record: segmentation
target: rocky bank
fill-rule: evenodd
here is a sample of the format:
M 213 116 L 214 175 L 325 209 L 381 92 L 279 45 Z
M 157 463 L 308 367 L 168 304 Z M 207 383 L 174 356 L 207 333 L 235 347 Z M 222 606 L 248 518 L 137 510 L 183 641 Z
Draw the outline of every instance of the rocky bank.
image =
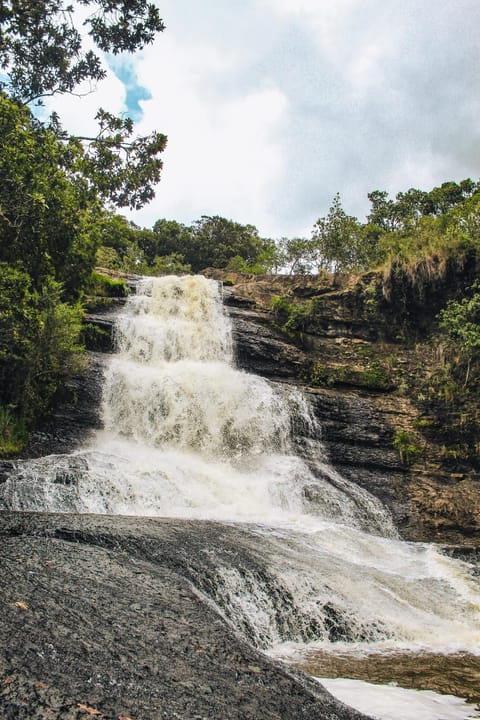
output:
M 139 518 L 4 513 L 0 515 L 1 569 L 0 601 L 3 613 L 0 628 L 0 716 L 6 720 L 36 719 L 80 720 L 91 716 L 106 720 L 286 720 L 361 720 L 365 717 L 334 699 L 315 681 L 266 657 L 242 640 L 214 606 L 207 590 L 215 575 L 214 551 L 220 547 L 240 565 L 249 559 L 246 531 L 213 523 Z
M 224 282 L 225 303 L 232 318 L 238 366 L 275 380 L 301 384 L 309 395 L 322 429 L 322 438 L 332 463 L 342 474 L 376 495 L 388 506 L 403 537 L 412 540 L 429 541 L 462 546 L 464 554 L 474 557 L 480 544 L 480 474 L 470 464 L 445 457 L 440 431 L 425 433 L 421 430 L 431 422 L 417 402 L 415 383 L 419 368 L 428 367 L 432 351 L 428 343 L 406 341 L 395 335 L 394 322 L 386 313 L 374 315 L 364 297 L 360 298 L 355 278 L 330 276 L 300 277 L 276 276 L 245 276 L 213 270 L 206 274 Z M 316 307 L 307 327 L 288 332 L 282 324 L 285 317 L 271 309 L 278 297 L 300 305 L 314 298 Z M 399 436 L 408 438 L 415 451 L 413 458 L 394 442 Z

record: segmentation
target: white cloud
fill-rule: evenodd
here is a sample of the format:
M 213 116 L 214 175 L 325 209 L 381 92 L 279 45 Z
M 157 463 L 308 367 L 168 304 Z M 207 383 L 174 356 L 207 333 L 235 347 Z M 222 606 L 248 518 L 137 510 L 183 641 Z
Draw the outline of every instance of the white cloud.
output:
M 230 56 L 221 54 L 213 47 L 183 45 L 171 34 L 159 47 L 146 52 L 136 67 L 139 82 L 150 90 L 152 98 L 141 103 L 145 115 L 138 129 L 145 132 L 155 127 L 168 135 L 168 146 L 164 156 L 165 166 L 156 199 L 138 216 L 144 223 L 163 217 L 172 217 L 187 222 L 197 219 L 203 214 L 219 214 L 244 222 L 255 223 L 259 228 L 270 227 L 274 221 L 269 206 L 273 192 L 282 178 L 284 170 L 284 157 L 281 133 L 282 123 L 287 107 L 286 97 L 273 86 L 253 86 L 241 91 L 227 84 L 229 75 L 235 71 L 238 61 L 233 51 Z M 226 83 L 225 91 L 216 91 L 215 83 Z
M 121 113 L 124 109 L 126 93 L 125 86 L 112 72 L 104 79 L 98 87 L 92 87 L 87 82 L 76 88 L 76 95 L 55 96 L 45 102 L 45 107 L 48 112 L 56 111 L 59 115 L 64 126 L 73 134 L 85 136 L 90 136 L 98 131 L 98 125 L 94 118 L 100 107 L 115 114 Z
M 160 7 L 168 28 L 153 46 L 132 57 L 132 69 L 152 99 L 140 102 L 145 114 L 137 129 L 144 134 L 156 129 L 169 135 L 163 175 L 155 201 L 132 218 L 146 226 L 163 216 L 189 223 L 203 214 L 218 214 L 255 224 L 264 235 L 297 235 L 327 211 L 335 192 L 340 191 L 347 211 L 362 216 L 368 211 L 367 192 L 377 188 L 395 193 L 413 186 L 428 188 L 449 179 L 477 178 L 480 159 L 480 90 L 478 76 L 480 12 L 479 0 L 423 0 L 274 0 L 214 0 L 201 4 L 194 0 L 161 0 Z M 55 103 L 72 129 L 86 133 L 98 105 L 121 112 L 125 101 L 125 87 L 112 73 L 96 94 L 78 102 L 67 98 Z

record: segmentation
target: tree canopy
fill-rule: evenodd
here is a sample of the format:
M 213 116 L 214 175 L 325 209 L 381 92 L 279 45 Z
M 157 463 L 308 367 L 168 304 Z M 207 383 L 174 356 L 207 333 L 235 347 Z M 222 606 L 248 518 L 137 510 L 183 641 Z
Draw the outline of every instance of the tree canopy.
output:
M 8 0 L 0 6 L 0 90 L 19 105 L 41 105 L 46 97 L 66 93 L 85 93 L 85 82 L 90 89 L 107 75 L 101 53 L 132 53 L 151 43 L 164 26 L 155 5 L 134 0 L 78 0 L 73 5 L 57 0 L 37 0 L 33 3 L 20 0 Z M 95 118 L 98 122 L 98 132 L 93 136 L 71 137 L 61 126 L 61 119 L 54 113 L 50 120 L 50 129 L 64 142 L 70 145 L 72 170 L 86 179 L 93 192 L 103 201 L 119 207 L 140 208 L 152 199 L 162 166 L 160 156 L 166 146 L 167 136 L 155 131 L 147 136 L 135 137 L 133 121 L 127 117 L 117 117 L 100 107 Z M 101 54 L 87 48 L 79 26 L 89 36 Z
M 413 187 L 406 191 L 397 193 L 395 200 L 390 199 L 387 192 L 376 190 L 369 193 L 368 197 L 372 206 L 368 218 L 368 222 L 388 232 L 401 229 L 406 229 L 411 226 L 422 217 L 430 216 L 437 217 L 447 212 L 479 190 L 479 185 L 470 179 L 466 179 L 458 183 L 451 181 L 446 182 L 430 191 L 422 191 Z
M 89 192 L 84 179 L 68 172 L 65 167 L 72 163 L 72 150 L 59 140 L 56 134 L 36 121 L 29 110 L 0 95 L 0 261 L 21 266 L 29 275 L 38 290 L 49 276 L 62 283 L 68 296 L 77 298 L 91 271 L 98 238 L 95 219 L 101 205 Z
M 36 0 L 32 3 L 21 0 L 4 0 L 0 7 L 0 66 L 5 76 L 0 82 L 0 87 L 11 97 L 24 104 L 41 101 L 44 97 L 58 93 L 72 93 L 82 81 L 98 82 L 107 75 L 101 57 L 91 49 L 85 49 L 85 43 L 78 26 L 79 22 L 100 51 L 116 54 L 123 52 L 133 53 L 153 41 L 157 33 L 163 31 L 165 27 L 154 4 L 135 0 L 78 0 L 74 3 L 67 3 L 62 0 Z M 90 12 L 83 20 L 78 19 L 85 14 L 85 8 Z

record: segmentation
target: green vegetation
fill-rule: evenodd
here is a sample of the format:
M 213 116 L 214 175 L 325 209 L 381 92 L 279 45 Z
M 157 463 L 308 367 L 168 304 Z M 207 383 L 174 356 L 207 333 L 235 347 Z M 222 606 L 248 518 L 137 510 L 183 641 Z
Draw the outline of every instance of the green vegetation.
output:
M 291 302 L 285 298 L 280 296 L 275 296 L 272 301 L 271 305 L 274 316 L 279 322 L 280 328 L 289 335 L 297 335 L 301 338 L 302 334 L 307 330 L 308 325 L 315 313 L 315 301 L 308 301 L 305 303 Z
M 275 245 L 272 241 L 260 238 L 257 229 L 251 225 L 245 225 L 217 216 L 205 216 L 188 226 L 172 220 L 161 219 L 156 222 L 152 229 L 142 229 L 120 216 L 111 213 L 104 215 L 101 221 L 101 245 L 97 252 L 97 265 L 110 269 L 149 275 L 180 274 L 200 271 L 210 267 L 248 274 L 262 274 L 272 271 L 278 261 Z
M 82 298 L 93 289 L 108 296 L 125 294 L 125 285 L 92 274 L 98 248 L 103 244 L 111 259 L 127 250 L 118 232 L 107 233 L 105 218 L 113 218 L 108 206 L 140 208 L 152 198 L 162 165 L 160 155 L 166 145 L 166 137 L 154 131 L 150 136 L 135 138 L 132 120 L 124 117 L 116 117 L 100 108 L 97 112 L 98 130 L 93 137 L 72 137 L 62 128 L 59 117 L 55 114 L 42 123 L 30 108 L 42 104 L 42 98 L 59 93 L 73 93 L 82 81 L 100 81 L 106 74 L 95 48 L 109 53 L 134 52 L 152 41 L 163 26 L 155 6 L 134 0 L 81 0 L 91 11 L 83 26 L 91 36 L 88 49 L 84 49 L 82 35 L 76 28 L 70 6 L 59 0 L 41 0 L 33 4 L 6 0 L 0 10 L 0 260 L 0 455 L 14 454 L 27 442 L 28 431 L 50 410 L 69 375 L 80 370 L 84 364 L 81 328 L 83 315 Z
M 65 378 L 73 372 L 81 368 L 83 360 L 82 347 L 79 342 L 82 313 L 81 305 L 62 302 L 62 286 L 52 278 L 47 278 L 39 291 L 33 281 L 26 272 L 13 268 L 4 263 L 0 263 L 0 316 L 2 320 L 0 332 L 0 372 L 1 406 L 10 408 L 10 414 L 15 415 L 19 423 L 31 424 L 46 412 Z
M 373 191 L 368 196 L 371 203 L 371 210 L 365 223 L 346 213 L 341 204 L 340 194 L 336 194 L 327 215 L 318 219 L 314 225 L 310 238 L 283 238 L 276 243 L 276 261 L 271 267 L 282 267 L 292 274 L 303 274 L 327 270 L 334 272 L 365 272 L 382 269 L 385 276 L 384 288 L 387 295 L 390 281 L 396 276 L 405 276 L 406 281 L 412 285 L 426 285 L 434 278 L 441 279 L 448 270 L 450 261 L 460 269 L 473 259 L 478 272 L 480 225 L 480 185 L 467 178 L 459 183 L 447 182 L 428 192 L 412 188 L 405 192 L 399 192 L 393 201 L 385 191 Z
M 380 392 L 391 391 L 394 387 L 391 374 L 386 367 L 379 362 L 373 361 L 364 368 L 360 368 L 346 364 L 339 365 L 316 362 L 314 363 L 310 372 L 306 378 L 305 378 L 310 385 L 321 387 L 330 387 L 346 385 L 351 385 L 358 388 L 376 392 Z
M 446 343 L 456 367 L 457 374 L 465 366 L 465 377 L 463 383 L 464 388 L 468 387 L 471 377 L 472 364 L 477 375 L 480 368 L 480 283 L 476 282 L 468 291 L 468 295 L 461 300 L 451 300 L 440 314 L 440 327 L 446 336 Z
M 87 290 L 88 293 L 97 297 L 126 297 L 129 292 L 128 286 L 124 280 L 111 278 L 107 276 L 94 271 L 91 275 Z
M 28 434 L 26 430 L 25 423 L 15 415 L 9 407 L 0 406 L 0 457 L 9 457 L 18 454 L 24 448 L 28 438 Z
M 95 83 L 104 79 L 107 73 L 95 49 L 115 55 L 126 52 L 133 53 L 152 42 L 164 26 L 155 5 L 137 0 L 81 0 L 81 5 L 89 7 L 90 12 L 82 24 L 82 33 L 77 28 L 71 6 L 61 0 L 38 0 L 35 4 L 6 0 L 0 9 L 0 63 L 3 73 L 0 80 L 0 92 L 19 106 L 42 105 L 44 97 L 75 92 L 79 84 L 86 81 Z M 106 200 L 119 207 L 141 207 L 154 197 L 154 188 L 159 179 L 162 163 L 159 156 L 166 146 L 166 136 L 155 132 L 148 136 L 135 138 L 132 120 L 127 117 L 116 117 L 99 107 L 96 116 L 99 131 L 92 137 L 71 137 L 62 129 L 58 115 L 54 114 L 49 120 L 49 128 L 67 147 L 65 162 L 78 179 L 97 199 Z M 90 37 L 86 44 L 81 34 L 86 32 Z
M 420 458 L 422 451 L 415 442 L 411 435 L 407 432 L 402 430 L 396 432 L 393 441 L 393 446 L 398 452 L 403 463 L 407 465 L 412 465 Z
M 456 460 L 465 460 L 478 467 L 480 463 L 480 295 L 478 282 L 466 290 L 463 299 L 449 301 L 439 317 L 440 334 L 437 339 L 437 351 L 439 359 L 431 374 L 424 383 L 426 388 L 424 406 L 435 418 L 435 430 L 439 439 L 443 441 L 445 457 Z

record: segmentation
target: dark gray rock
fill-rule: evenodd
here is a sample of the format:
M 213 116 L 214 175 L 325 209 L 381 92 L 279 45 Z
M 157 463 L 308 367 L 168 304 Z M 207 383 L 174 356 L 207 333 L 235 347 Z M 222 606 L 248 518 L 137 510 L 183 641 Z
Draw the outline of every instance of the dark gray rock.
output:
M 55 718 L 66 720 L 86 717 L 86 713 L 111 720 L 128 717 L 137 720 L 172 719 L 231 720 L 360 720 L 365 717 L 332 698 L 319 684 L 300 673 L 270 660 L 239 637 L 185 572 L 219 540 L 224 552 L 234 552 L 241 534 L 237 529 L 210 523 L 132 518 L 4 513 L 0 517 L 2 583 L 0 593 L 3 611 L 0 627 L 0 715 L 8 720 Z
M 305 386 L 303 378 L 311 362 L 309 355 L 271 325 L 271 317 L 268 313 L 229 307 L 229 313 L 232 319 L 236 358 L 239 367 L 271 379 L 301 385 L 307 393 L 315 416 L 321 428 L 321 439 L 330 462 L 343 476 L 367 490 L 380 499 L 390 510 L 397 526 L 401 531 L 418 521 L 406 495 L 406 469 L 392 445 L 394 431 L 389 420 L 370 396 L 339 389 L 310 388 Z M 296 428 L 296 432 L 301 435 L 301 428 Z
M 303 351 L 285 338 L 284 334 L 272 327 L 268 315 L 257 312 L 235 308 L 230 309 L 229 313 L 233 321 L 233 336 L 236 362 L 238 367 L 273 379 L 278 378 L 298 378 L 309 362 Z
M 85 315 L 84 319 L 83 334 L 85 345 L 88 350 L 95 352 L 106 352 L 110 353 L 114 351 L 114 336 L 115 316 L 113 313 L 109 315 L 104 314 L 100 315 L 90 313 Z
M 69 378 L 62 397 L 58 402 L 51 416 L 42 422 L 41 429 L 32 432 L 28 446 L 21 457 L 38 457 L 49 454 L 70 452 L 86 441 L 93 431 L 102 426 L 101 415 L 101 405 L 104 371 L 106 357 L 101 353 L 87 353 L 87 366 L 85 370 Z

